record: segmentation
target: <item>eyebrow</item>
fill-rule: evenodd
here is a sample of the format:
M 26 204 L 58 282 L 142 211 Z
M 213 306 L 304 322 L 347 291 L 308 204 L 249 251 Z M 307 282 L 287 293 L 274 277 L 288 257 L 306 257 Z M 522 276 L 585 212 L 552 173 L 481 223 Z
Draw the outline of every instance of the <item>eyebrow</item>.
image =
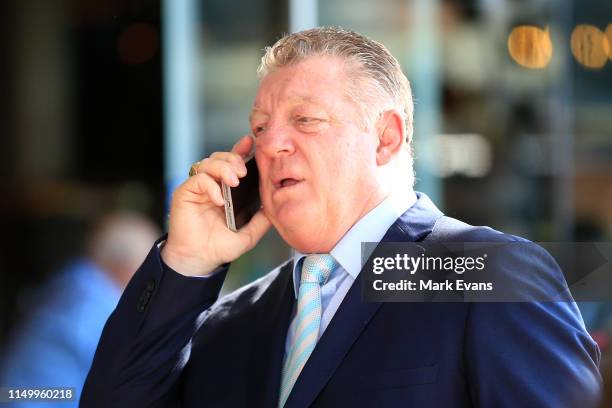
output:
M 253 121 L 253 117 L 255 114 L 262 113 L 262 110 L 256 106 L 254 106 L 249 114 L 249 122 L 251 122 Z

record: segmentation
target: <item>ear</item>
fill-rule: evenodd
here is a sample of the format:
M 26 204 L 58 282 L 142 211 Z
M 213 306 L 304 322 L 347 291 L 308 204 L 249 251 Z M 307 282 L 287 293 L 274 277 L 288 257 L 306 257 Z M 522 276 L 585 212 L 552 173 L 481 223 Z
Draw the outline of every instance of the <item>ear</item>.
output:
M 376 154 L 378 166 L 385 165 L 397 155 L 405 142 L 406 132 L 403 119 L 400 113 L 396 110 L 388 110 L 383 113 L 378 120 L 376 128 L 378 132 L 378 145 Z

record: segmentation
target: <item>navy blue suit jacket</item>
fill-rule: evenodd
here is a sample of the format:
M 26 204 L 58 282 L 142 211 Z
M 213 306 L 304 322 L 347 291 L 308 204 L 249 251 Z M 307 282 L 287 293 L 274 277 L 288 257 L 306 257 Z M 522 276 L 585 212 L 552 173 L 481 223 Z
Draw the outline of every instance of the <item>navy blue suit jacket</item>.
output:
M 584 328 L 578 309 L 573 302 L 503 303 L 364 303 L 361 298 L 361 279 L 352 286 L 303 369 L 285 405 L 289 408 L 313 407 L 587 407 L 596 404 L 601 384 L 598 370 L 599 350 Z M 107 322 L 81 397 L 81 407 L 277 407 L 284 343 L 294 301 L 291 279 L 292 263 L 288 262 L 253 283 L 217 300 L 227 269 L 227 264 L 208 279 L 181 276 L 164 266 L 155 246 L 124 292 L 119 305 Z M 442 215 L 425 195 L 419 194 L 418 201 L 389 228 L 382 242 L 401 242 L 437 239 L 447 241 L 512 242 L 519 239 L 484 227 L 473 227 Z M 534 274 L 540 281 L 564 279 L 546 252 L 535 245 L 527 252 L 509 254 L 506 264 L 509 272 Z

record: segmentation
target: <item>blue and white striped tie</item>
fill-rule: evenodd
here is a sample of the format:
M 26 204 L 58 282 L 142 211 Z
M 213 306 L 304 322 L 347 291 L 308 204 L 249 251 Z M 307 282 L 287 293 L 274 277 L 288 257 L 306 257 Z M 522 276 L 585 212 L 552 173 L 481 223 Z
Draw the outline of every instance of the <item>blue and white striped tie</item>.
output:
M 326 281 L 333 270 L 339 266 L 332 256 L 327 254 L 308 255 L 303 262 L 300 285 L 298 293 L 298 297 L 295 332 L 293 343 L 284 363 L 279 401 L 279 408 L 283 407 L 301 371 L 317 343 L 320 326 L 322 310 L 321 301 L 321 287 Z

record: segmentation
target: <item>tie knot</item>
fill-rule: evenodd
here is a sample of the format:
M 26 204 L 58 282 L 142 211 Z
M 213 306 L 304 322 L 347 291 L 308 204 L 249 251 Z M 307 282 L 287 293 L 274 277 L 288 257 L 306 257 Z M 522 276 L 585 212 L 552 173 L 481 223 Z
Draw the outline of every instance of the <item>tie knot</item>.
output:
M 307 256 L 304 260 L 302 266 L 301 281 L 303 282 L 316 283 L 321 285 L 326 281 L 333 270 L 339 266 L 335 259 L 330 254 L 315 254 Z

